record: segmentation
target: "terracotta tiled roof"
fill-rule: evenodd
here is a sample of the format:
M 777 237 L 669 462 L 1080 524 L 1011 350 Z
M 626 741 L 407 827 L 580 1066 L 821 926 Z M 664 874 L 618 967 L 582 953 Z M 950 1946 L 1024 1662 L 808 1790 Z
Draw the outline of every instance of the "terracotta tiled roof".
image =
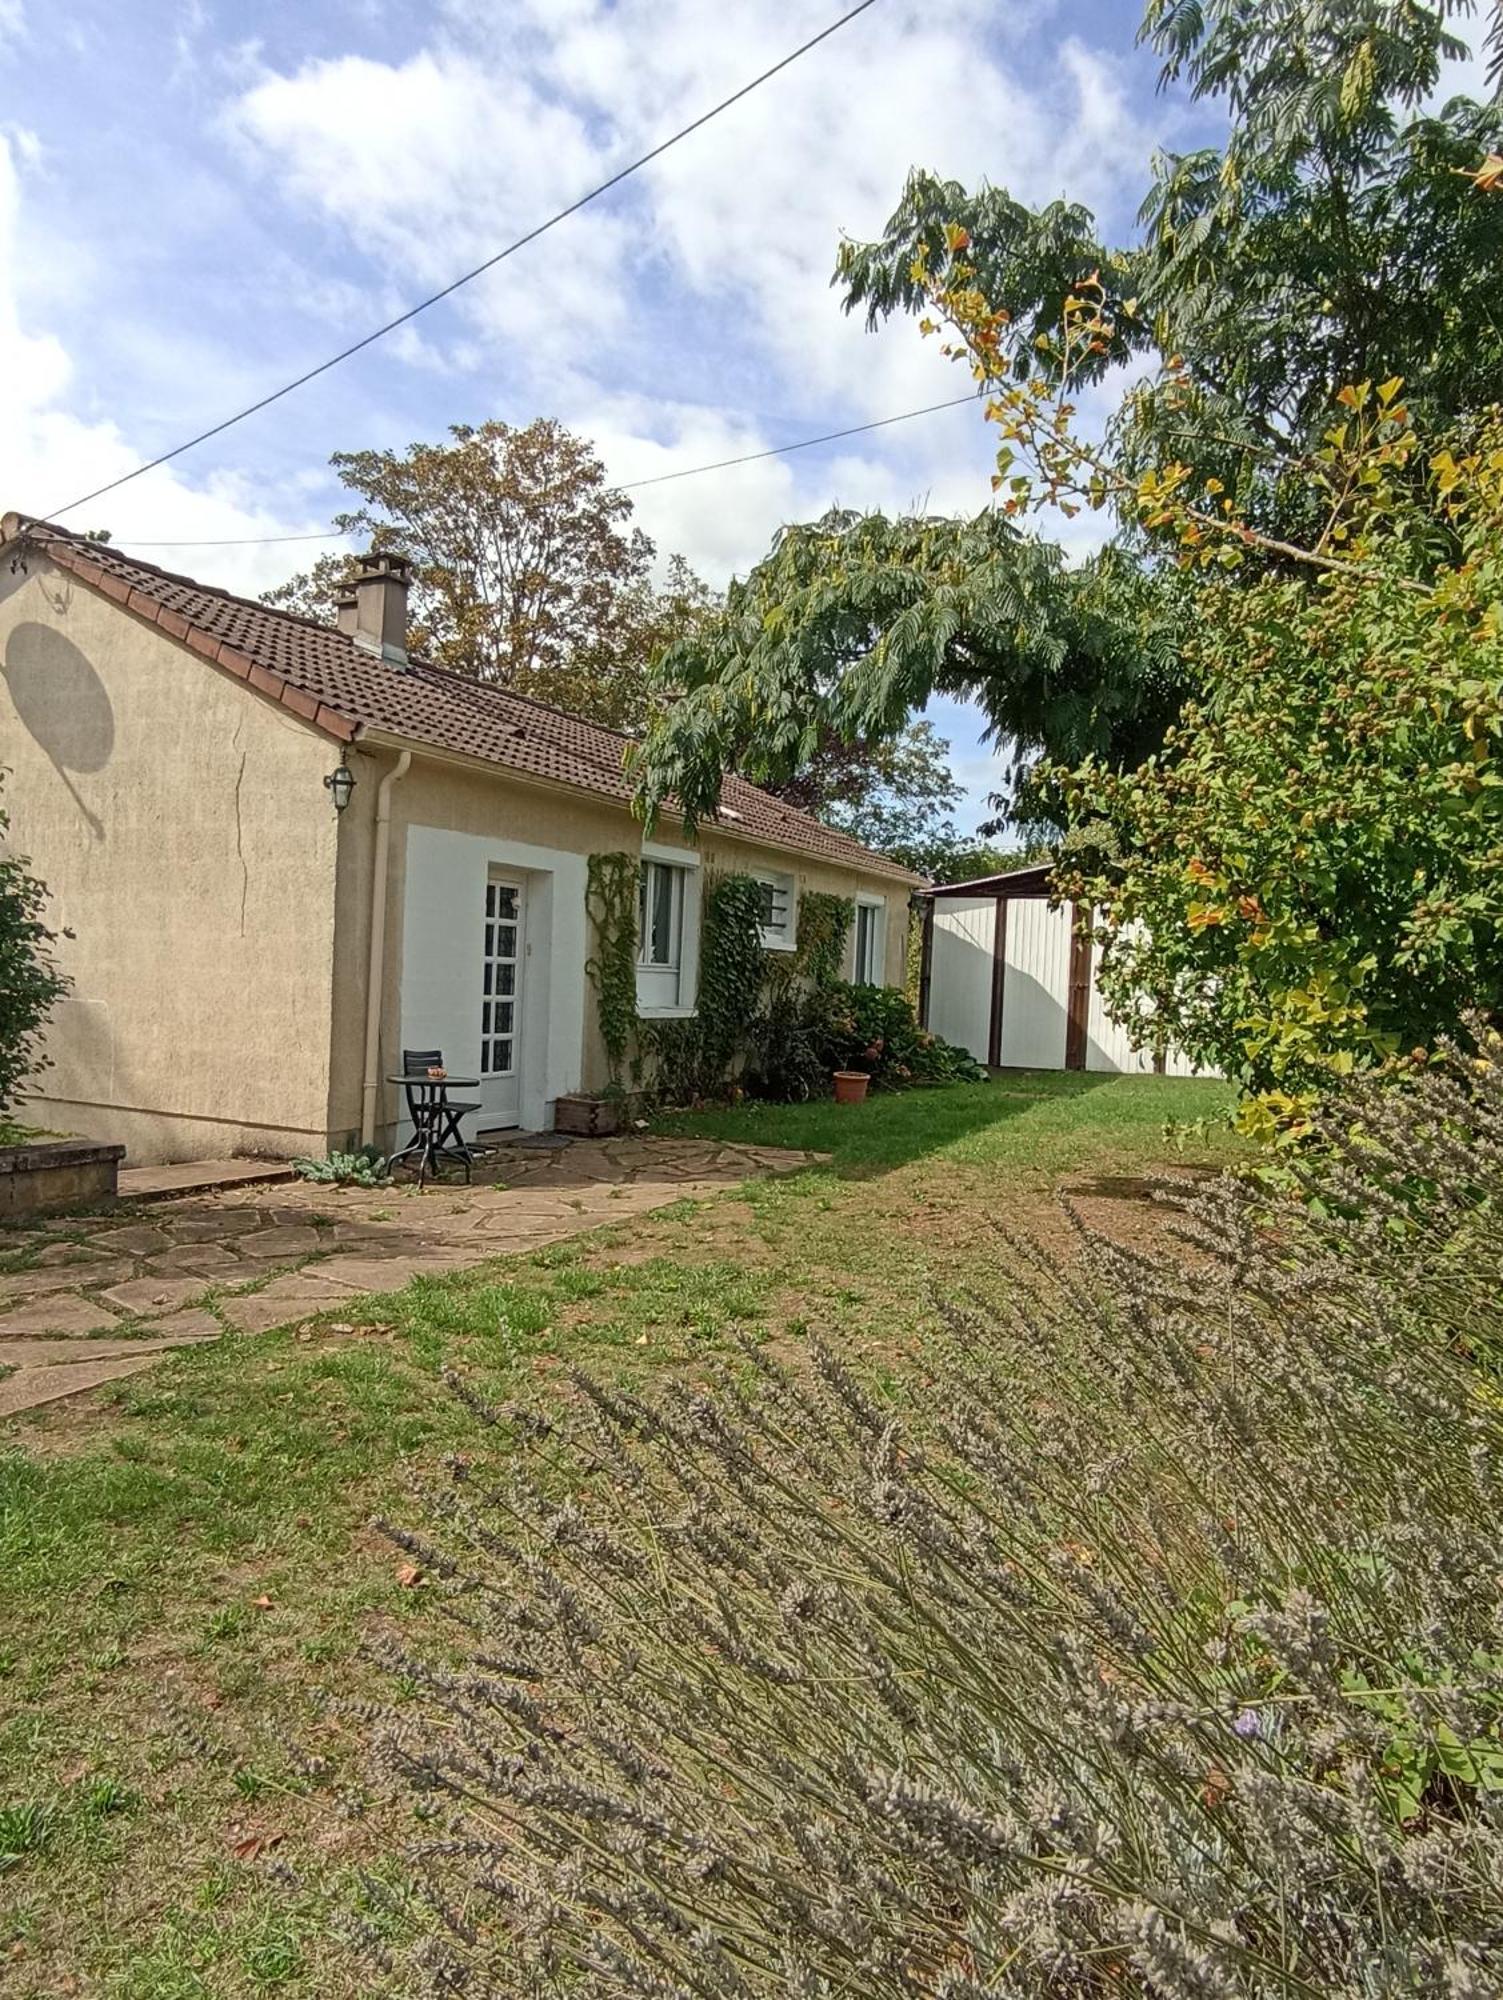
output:
M 621 762 L 628 738 L 575 716 L 416 661 L 401 670 L 360 649 L 340 630 L 164 571 L 111 545 L 93 542 L 46 523 L 11 514 L 4 517 L 3 540 L 26 539 L 75 576 L 334 737 L 349 742 L 372 730 L 412 743 L 479 759 L 518 773 L 628 804 L 633 789 Z M 728 777 L 716 831 L 914 883 L 921 878 L 738 778 Z

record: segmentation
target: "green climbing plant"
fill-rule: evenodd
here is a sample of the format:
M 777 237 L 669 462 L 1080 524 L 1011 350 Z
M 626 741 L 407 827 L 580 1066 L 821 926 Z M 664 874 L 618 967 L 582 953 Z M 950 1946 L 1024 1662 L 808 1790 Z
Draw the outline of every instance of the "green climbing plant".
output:
M 600 1028 L 613 1092 L 647 1083 L 650 1096 L 673 1104 L 718 1094 L 747 1049 L 750 1025 L 760 1004 L 768 958 L 761 941 L 760 890 L 753 878 L 733 873 L 713 877 L 707 882 L 702 913 L 696 1014 L 685 1019 L 645 1020 L 638 1015 L 636 996 L 638 858 L 625 850 L 590 855 L 587 866 L 587 908 L 594 934 L 594 951 L 585 968 L 598 996 Z
M 652 1094 L 662 1102 L 679 1103 L 720 1094 L 736 1064 L 744 1057 L 766 977 L 768 957 L 761 940 L 760 886 L 748 875 L 726 874 L 710 878 L 703 904 L 696 1013 L 691 1019 L 638 1022 L 640 1048 L 652 1056 Z
M 923 964 L 924 915 L 921 905 L 910 903 L 905 941 L 904 981 L 903 992 L 916 1015 L 920 1007 Z
M 585 969 L 597 992 L 600 1029 L 613 1091 L 624 1089 L 629 1064 L 635 1077 L 637 914 L 639 860 L 626 850 L 589 855 L 587 866 L 586 905 L 596 945 Z
M 799 897 L 797 942 L 794 952 L 770 955 L 765 1005 L 749 1026 L 746 1077 L 751 1092 L 779 1101 L 801 1101 L 827 1089 L 830 1066 L 828 1057 L 836 992 L 841 983 L 846 944 L 856 914 L 854 900 L 830 892 L 806 891 Z
M 798 906 L 798 931 L 796 949 L 781 962 L 786 983 L 821 991 L 831 989 L 842 977 L 845 947 L 855 916 L 855 900 L 829 892 L 805 891 L 800 896 Z

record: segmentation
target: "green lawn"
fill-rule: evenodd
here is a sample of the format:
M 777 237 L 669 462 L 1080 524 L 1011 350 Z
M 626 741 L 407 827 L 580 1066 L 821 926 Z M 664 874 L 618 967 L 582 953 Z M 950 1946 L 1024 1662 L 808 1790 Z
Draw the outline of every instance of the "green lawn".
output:
M 663 1115 L 659 1130 L 829 1152 L 848 1172 L 882 1171 L 941 1151 L 952 1161 L 993 1165 L 1034 1175 L 1069 1171 L 1101 1147 L 1166 1154 L 1165 1127 L 1187 1128 L 1224 1120 L 1233 1098 L 1228 1086 L 1199 1080 L 1025 1071 L 996 1073 L 987 1083 L 871 1096 L 858 1108 L 823 1100 L 796 1106 L 749 1102 L 734 1108 Z
M 812 1327 L 884 1380 L 899 1382 L 933 1292 L 997 1253 L 982 1218 L 1046 1219 L 1053 1185 L 1119 1187 L 1151 1163 L 1225 1154 L 1224 1131 L 1172 1140 L 1164 1126 L 1219 1118 L 1230 1101 L 1223 1086 L 1158 1079 L 1014 1075 L 983 1086 L 874 1099 L 861 1108 L 756 1106 L 663 1119 L 663 1128 L 831 1151 L 831 1164 L 703 1205 L 687 1204 L 575 1242 L 339 1312 L 311 1334 L 235 1338 L 182 1352 L 110 1394 L 11 1423 L 0 1448 L 0 1988 L 25 2000 L 81 1991 L 115 2000 L 228 2000 L 271 1994 L 345 2000 L 372 1983 L 339 1941 L 338 1926 L 361 1901 L 360 1871 L 391 1869 L 412 1826 L 370 1794 L 360 1723 L 325 1698 L 401 1699 L 360 1657 L 361 1634 L 406 1624 L 422 1611 L 425 1587 L 368 1524 L 374 1514 L 421 1524 L 410 1482 L 448 1453 L 496 1447 L 442 1385 L 443 1370 L 459 1369 L 489 1398 L 546 1409 L 568 1395 L 572 1364 L 632 1383 L 697 1370 L 743 1328 L 793 1351 Z

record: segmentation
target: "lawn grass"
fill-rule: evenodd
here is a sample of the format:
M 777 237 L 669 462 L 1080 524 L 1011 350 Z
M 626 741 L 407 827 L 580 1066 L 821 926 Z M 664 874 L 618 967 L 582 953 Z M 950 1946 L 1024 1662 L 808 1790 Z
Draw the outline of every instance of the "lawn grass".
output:
M 663 1115 L 657 1123 L 664 1132 L 830 1152 L 842 1170 L 859 1173 L 887 1170 L 940 1151 L 951 1161 L 991 1165 L 1045 1178 L 1081 1163 L 1083 1146 L 1135 1151 L 1144 1145 L 1161 1158 L 1188 1132 L 1201 1152 L 1230 1144 L 1219 1128 L 1233 1099 L 1227 1085 L 1193 1079 L 1018 1071 L 995 1073 L 987 1083 L 871 1096 L 858 1108 L 820 1100 L 794 1106 L 750 1101 L 734 1107 Z
M 743 1330 L 791 1354 L 813 1328 L 881 1380 L 899 1381 L 933 1294 L 998 1253 L 984 1221 L 1042 1219 L 1053 1185 L 1119 1187 L 1155 1161 L 1215 1158 L 1231 1143 L 1216 1133 L 1174 1143 L 1164 1125 L 1217 1117 L 1229 1101 L 1222 1086 L 1161 1079 L 1018 1075 L 980 1086 L 875 1099 L 861 1108 L 752 1106 L 663 1120 L 663 1130 L 830 1151 L 830 1163 L 705 1204 L 684 1204 L 572 1242 L 332 1313 L 320 1328 L 188 1348 L 114 1391 L 12 1423 L 0 1445 L 0 1989 L 28 2000 L 78 1991 L 116 2000 L 235 2000 L 269 1994 L 344 2000 L 371 1984 L 338 1932 L 362 1898 L 361 1871 L 391 1871 L 414 1824 L 374 1797 L 363 1764 L 363 1725 L 340 1702 L 402 1699 L 360 1656 L 361 1635 L 404 1627 L 423 1609 L 425 1584 L 369 1525 L 372 1515 L 420 1524 L 419 1485 L 447 1454 L 496 1448 L 442 1384 L 455 1368 L 485 1397 L 547 1410 L 571 1395 L 570 1366 L 635 1384 L 698 1372 Z

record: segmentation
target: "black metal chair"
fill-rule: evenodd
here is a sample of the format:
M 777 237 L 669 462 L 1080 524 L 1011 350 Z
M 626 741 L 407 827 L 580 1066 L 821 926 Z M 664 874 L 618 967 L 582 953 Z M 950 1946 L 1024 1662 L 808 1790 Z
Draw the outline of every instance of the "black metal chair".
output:
M 402 1071 L 414 1081 L 405 1088 L 408 1110 L 414 1129 L 416 1143 L 403 1152 L 420 1152 L 419 1175 L 420 1184 L 430 1163 L 436 1168 L 439 1155 L 451 1156 L 464 1166 L 467 1185 L 471 1180 L 473 1156 L 459 1126 L 463 1116 L 482 1110 L 481 1102 L 453 1102 L 424 1090 L 430 1069 L 445 1067 L 441 1050 L 402 1050 Z

